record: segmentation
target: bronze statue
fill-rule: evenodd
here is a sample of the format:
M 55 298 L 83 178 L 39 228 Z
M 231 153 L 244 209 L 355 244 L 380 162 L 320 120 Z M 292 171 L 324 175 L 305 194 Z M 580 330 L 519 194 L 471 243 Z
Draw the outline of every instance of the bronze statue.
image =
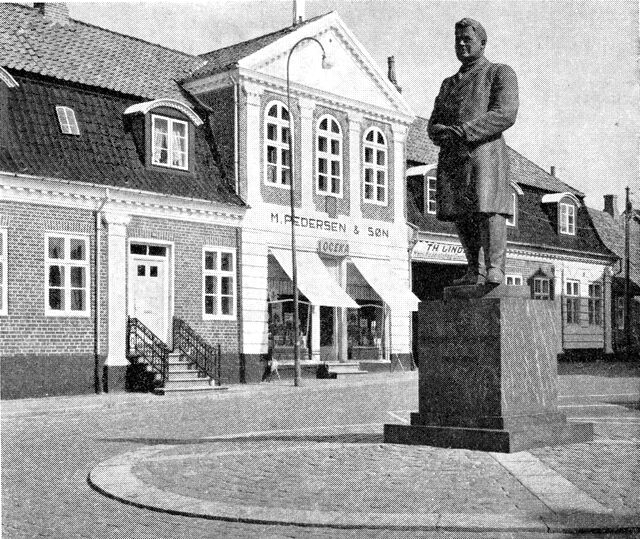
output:
M 487 39 L 486 32 L 480 23 L 466 17 L 455 25 L 455 48 L 457 57 L 462 63 L 459 72 L 443 81 L 428 126 L 428 135 L 440 149 L 437 172 L 436 207 L 438 220 L 454 222 L 468 262 L 468 272 L 453 284 L 499 284 L 503 282 L 506 258 L 506 219 L 511 213 L 511 192 L 509 186 L 507 149 L 502 133 L 514 124 L 518 108 L 518 91 L 516 73 L 507 65 L 490 63 L 483 55 Z M 484 261 L 479 256 L 482 247 Z

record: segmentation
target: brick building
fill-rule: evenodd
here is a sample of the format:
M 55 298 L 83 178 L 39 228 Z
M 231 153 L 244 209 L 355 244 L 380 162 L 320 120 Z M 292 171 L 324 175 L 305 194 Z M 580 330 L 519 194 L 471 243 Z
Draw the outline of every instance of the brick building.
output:
M 164 343 L 171 343 L 174 317 L 184 321 L 206 342 L 220 344 L 223 353 L 218 376 L 224 383 L 240 380 L 239 346 L 240 324 L 238 317 L 239 288 L 240 222 L 246 207 L 234 190 L 233 174 L 226 170 L 212 133 L 210 111 L 173 82 L 201 63 L 198 58 L 69 19 L 64 4 L 38 4 L 33 8 L 15 4 L 0 5 L 3 39 L 0 55 L 0 107 L 2 120 L 0 154 L 0 248 L 1 261 L 0 346 L 3 398 L 91 392 L 102 387 L 115 390 L 126 382 L 129 316 L 141 321 Z
M 612 353 L 611 295 L 612 266 L 618 258 L 600 239 L 584 201 L 584 194 L 558 179 L 552 171 L 548 173 L 509 147 L 509 161 L 514 217 L 508 221 L 506 284 L 530 286 L 532 298 L 555 302 L 557 306 L 557 333 L 559 344 L 564 353 L 584 350 Z M 439 222 L 435 216 L 435 174 L 437 162 L 437 149 L 428 138 L 426 131 L 427 119 L 417 118 L 410 130 L 407 145 L 408 220 L 415 226 L 414 245 L 411 252 L 413 290 L 421 300 L 442 298 L 442 289 L 464 273 L 466 260 L 452 223 Z

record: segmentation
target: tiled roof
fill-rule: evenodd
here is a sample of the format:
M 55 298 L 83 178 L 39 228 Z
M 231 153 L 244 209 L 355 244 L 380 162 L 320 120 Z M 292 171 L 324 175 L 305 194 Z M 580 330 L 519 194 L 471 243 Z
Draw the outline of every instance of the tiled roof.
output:
M 295 26 L 290 26 L 271 33 L 267 34 L 239 43 L 223 48 L 199 55 L 200 63 L 205 62 L 207 63 L 195 69 L 186 79 L 193 79 L 211 75 L 217 73 L 233 68 L 238 61 L 247 56 L 265 47 L 286 35 L 296 30 L 309 23 L 317 20 L 327 15 L 325 14 L 312 18 L 308 19 Z
M 607 247 L 619 257 L 624 260 L 625 254 L 625 237 L 624 216 L 614 219 L 609 213 L 591 208 L 587 209 L 598 234 Z M 631 227 L 630 242 L 630 273 L 631 279 L 640 287 L 640 224 L 629 223 Z
M 138 101 L 117 93 L 68 85 L 56 81 L 13 72 L 19 86 L 8 91 L 9 99 L 6 118 L 6 139 L 0 147 L 0 171 L 26 174 L 110 186 L 115 186 L 231 204 L 241 206 L 243 202 L 228 185 L 212 140 L 207 121 L 195 130 L 195 160 L 193 173 L 188 173 L 147 167 L 141 156 L 146 152 L 140 143 L 136 145 L 132 128 L 127 127 L 123 114 L 124 110 Z M 81 136 L 61 134 L 56 112 L 55 105 L 69 106 L 74 109 Z
M 579 196 L 584 196 L 584 194 L 543 170 L 543 169 L 510 147 L 508 148 L 510 171 L 510 179 L 521 185 L 527 185 L 551 192 L 570 192 Z M 414 163 L 429 164 L 437 162 L 438 149 L 429 138 L 427 132 L 428 119 L 417 117 L 409 129 L 406 151 L 407 161 Z
M 176 82 L 203 62 L 197 57 L 71 19 L 68 24 L 55 23 L 43 16 L 37 9 L 18 4 L 0 3 L 0 63 L 3 67 L 35 73 L 74 82 L 108 89 L 145 98 L 168 97 L 180 98 L 181 94 Z

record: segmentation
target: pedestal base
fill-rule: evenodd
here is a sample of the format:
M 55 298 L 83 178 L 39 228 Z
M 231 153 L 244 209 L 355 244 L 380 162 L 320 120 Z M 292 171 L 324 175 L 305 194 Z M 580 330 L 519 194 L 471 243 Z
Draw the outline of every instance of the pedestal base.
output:
M 593 424 L 583 423 L 554 422 L 537 424 L 522 430 L 504 430 L 475 428 L 411 425 L 384 424 L 384 443 L 391 443 L 411 445 L 427 445 L 436 447 L 451 448 L 510 453 L 538 447 L 561 445 L 573 443 L 588 442 L 593 440 Z

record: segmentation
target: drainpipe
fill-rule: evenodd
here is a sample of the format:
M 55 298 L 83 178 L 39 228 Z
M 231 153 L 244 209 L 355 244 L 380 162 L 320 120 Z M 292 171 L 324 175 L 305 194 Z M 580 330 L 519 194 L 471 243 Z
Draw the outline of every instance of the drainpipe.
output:
M 100 205 L 94 212 L 94 222 L 95 228 L 94 243 L 94 299 L 94 389 L 97 394 L 102 394 L 102 384 L 100 364 L 100 268 L 100 248 L 101 236 L 100 231 L 101 227 L 100 218 L 100 213 L 103 208 L 109 199 L 109 189 L 105 189 L 105 195 Z
M 239 190 L 239 111 L 240 104 L 239 95 L 239 78 L 229 74 L 229 78 L 233 84 L 234 88 L 234 170 L 235 190 L 238 195 L 240 195 Z

